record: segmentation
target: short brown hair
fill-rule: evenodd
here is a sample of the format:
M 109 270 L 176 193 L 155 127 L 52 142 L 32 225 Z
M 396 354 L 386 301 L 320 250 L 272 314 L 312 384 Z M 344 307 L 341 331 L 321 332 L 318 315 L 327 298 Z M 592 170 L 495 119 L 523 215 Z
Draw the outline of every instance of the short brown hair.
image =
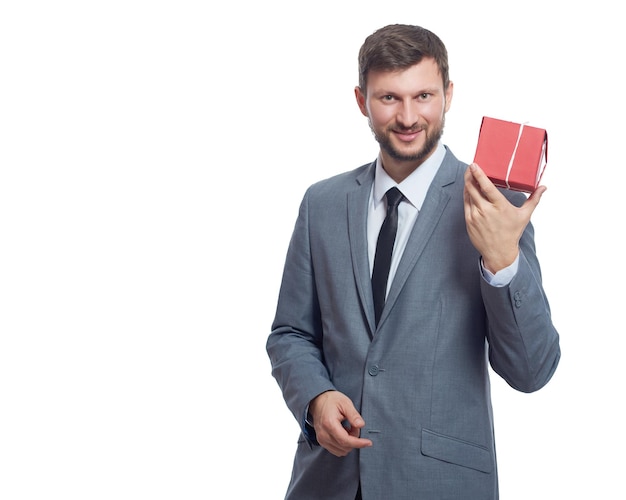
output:
M 391 71 L 405 69 L 418 63 L 425 57 L 433 58 L 437 65 L 443 81 L 444 89 L 448 89 L 449 80 L 448 54 L 445 46 L 439 37 L 430 31 L 419 26 L 399 24 L 392 24 L 379 29 L 367 37 L 360 49 L 358 61 L 359 65 L 359 86 L 362 92 L 366 93 L 367 78 L 370 71 Z

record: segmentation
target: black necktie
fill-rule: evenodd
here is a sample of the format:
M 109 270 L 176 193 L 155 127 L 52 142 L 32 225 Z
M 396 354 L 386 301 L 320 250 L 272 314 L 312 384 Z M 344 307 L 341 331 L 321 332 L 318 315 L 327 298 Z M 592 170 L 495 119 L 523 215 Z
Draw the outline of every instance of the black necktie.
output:
M 398 213 L 398 205 L 402 201 L 403 197 L 402 193 L 395 187 L 387 191 L 386 195 L 387 201 L 387 214 L 382 226 L 378 237 L 372 276 L 372 284 L 375 312 L 375 319 L 377 325 L 385 303 L 388 277 L 393 249 L 397 231 Z

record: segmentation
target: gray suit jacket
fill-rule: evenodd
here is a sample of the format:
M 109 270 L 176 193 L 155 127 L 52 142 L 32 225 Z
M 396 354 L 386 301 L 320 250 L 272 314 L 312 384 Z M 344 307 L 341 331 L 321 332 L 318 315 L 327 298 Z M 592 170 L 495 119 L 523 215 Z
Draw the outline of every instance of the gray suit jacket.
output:
M 298 500 L 353 500 L 360 481 L 364 500 L 487 500 L 499 498 L 488 364 L 514 388 L 526 392 L 538 390 L 550 380 L 560 359 L 559 336 L 552 323 L 535 252 L 532 224 L 521 237 L 519 269 L 510 286 L 495 288 L 486 283 L 480 274 L 479 255 L 468 238 L 464 218 L 463 195 L 465 165 L 448 150 L 423 204 L 394 279 L 377 329 L 375 325 L 367 249 L 366 223 L 368 202 L 374 176 L 374 163 L 311 185 L 304 196 L 288 251 L 275 319 L 267 343 L 272 371 L 294 416 L 301 425 L 308 402 L 323 391 L 336 388 L 351 398 L 367 424 L 360 434 L 372 440 L 374 445 L 339 459 L 319 446 L 311 446 L 301 434 L 286 498 Z M 502 191 L 518 207 L 526 198 L 520 193 Z

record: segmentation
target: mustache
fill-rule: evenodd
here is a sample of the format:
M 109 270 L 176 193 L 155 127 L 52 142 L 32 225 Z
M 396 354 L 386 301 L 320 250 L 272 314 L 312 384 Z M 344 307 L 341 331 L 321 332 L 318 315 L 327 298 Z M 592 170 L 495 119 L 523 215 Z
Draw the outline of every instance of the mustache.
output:
M 413 126 L 407 127 L 399 124 L 396 124 L 389 126 L 387 130 L 390 132 L 411 133 L 414 133 L 425 129 L 425 127 L 417 124 L 411 125 Z

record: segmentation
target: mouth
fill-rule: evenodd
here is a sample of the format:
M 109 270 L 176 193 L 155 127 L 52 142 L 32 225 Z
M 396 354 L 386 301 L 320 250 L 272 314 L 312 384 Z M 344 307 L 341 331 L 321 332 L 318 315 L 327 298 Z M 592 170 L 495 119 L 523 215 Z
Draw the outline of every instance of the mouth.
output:
M 411 130 L 393 130 L 394 135 L 404 142 L 411 142 L 423 132 L 423 129 L 415 130 L 409 129 Z

